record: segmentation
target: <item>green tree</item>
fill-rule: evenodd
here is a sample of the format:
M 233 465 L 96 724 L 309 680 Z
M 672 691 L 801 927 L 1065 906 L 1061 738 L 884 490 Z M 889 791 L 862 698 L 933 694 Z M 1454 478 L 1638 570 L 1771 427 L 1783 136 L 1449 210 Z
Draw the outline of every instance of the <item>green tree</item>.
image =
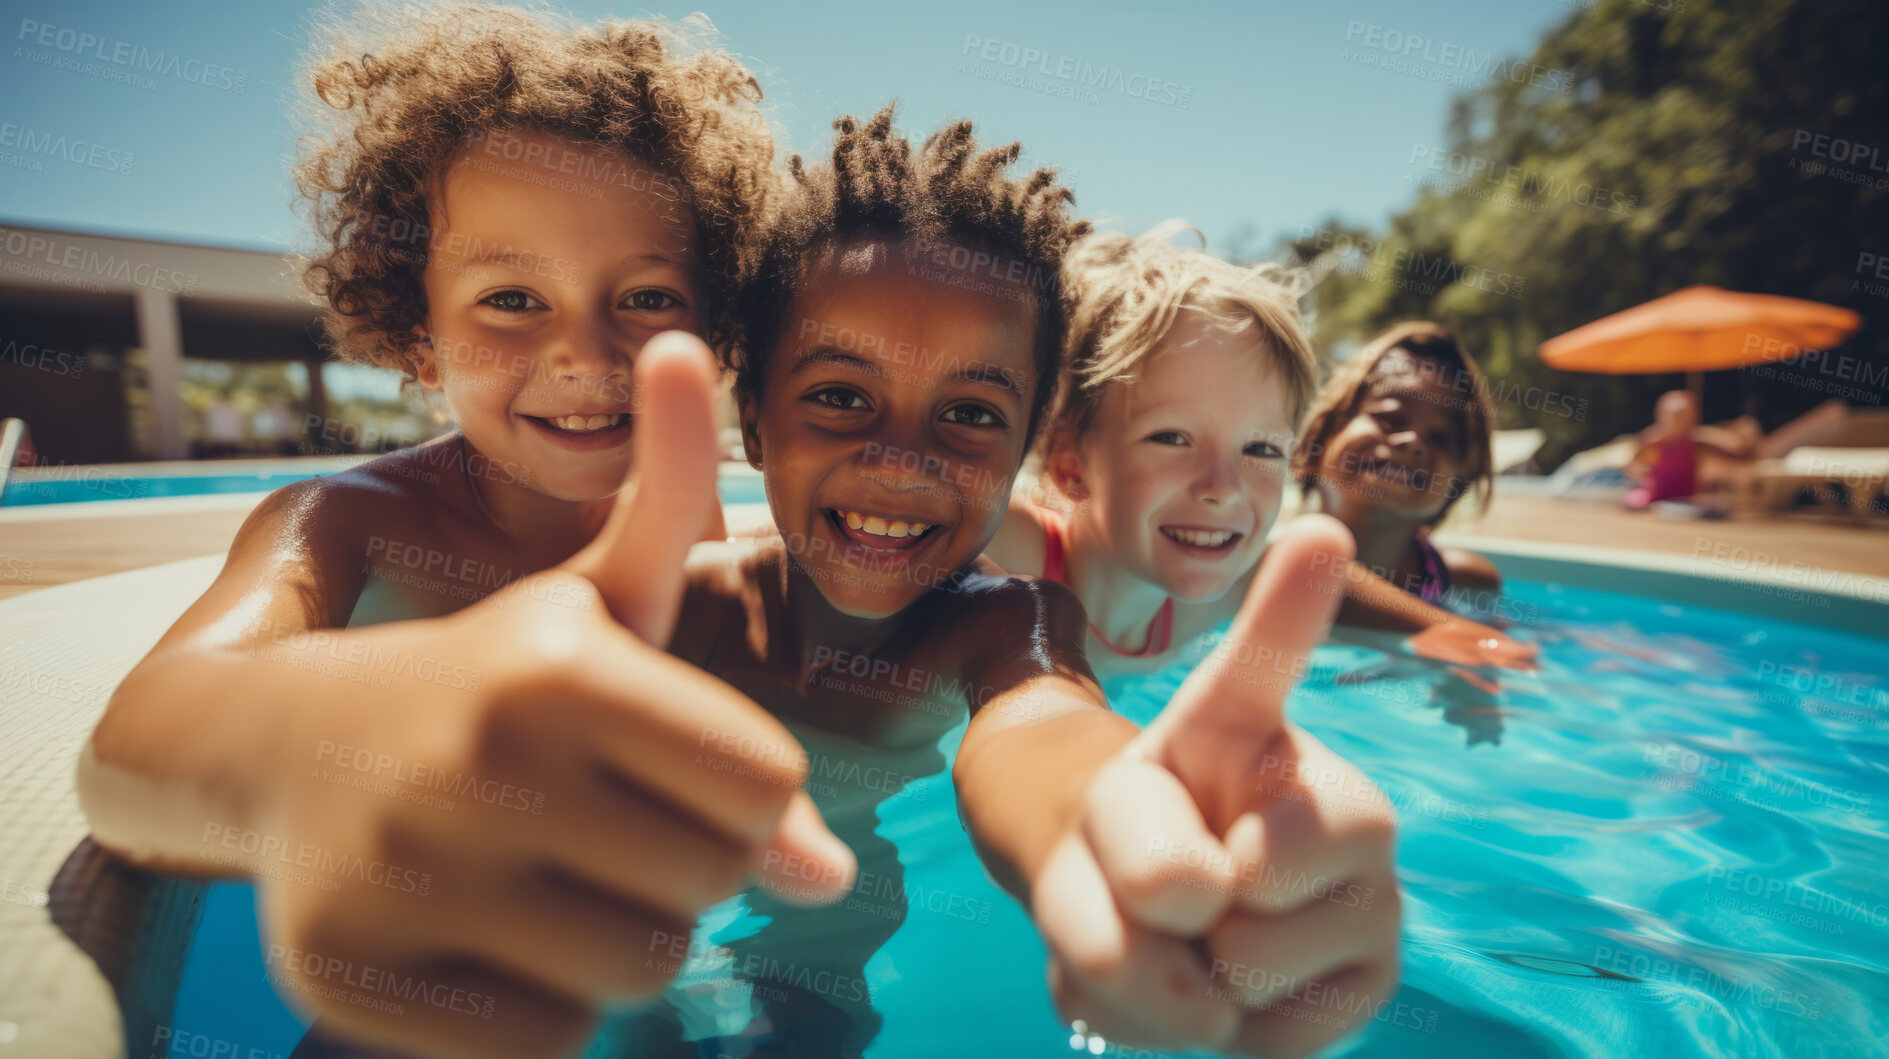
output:
M 1314 310 L 1321 345 L 1339 349 L 1396 320 L 1425 317 L 1450 324 L 1509 395 L 1540 387 L 1586 400 L 1586 416 L 1544 415 L 1523 399 L 1501 401 L 1502 426 L 1542 426 L 1550 437 L 1545 462 L 1646 424 L 1655 394 L 1684 383 L 1675 377 L 1603 376 L 1553 371 L 1534 352 L 1543 339 L 1694 283 L 1807 298 L 1855 308 L 1866 328 L 1843 347 L 1849 378 L 1829 362 L 1791 367 L 1766 377 L 1731 370 L 1706 376 L 1707 419 L 1752 412 L 1770 429 L 1848 385 L 1851 404 L 1889 404 L 1889 286 L 1873 277 L 1872 260 L 1889 257 L 1889 9 L 1881 0 L 1603 0 L 1575 12 L 1545 36 L 1527 63 L 1539 76 L 1495 79 L 1452 103 L 1447 151 L 1425 160 L 1435 180 L 1379 234 L 1350 233 L 1371 246 L 1372 270 L 1331 272 L 1316 290 Z M 1281 248 L 1303 263 L 1332 247 L 1302 238 Z

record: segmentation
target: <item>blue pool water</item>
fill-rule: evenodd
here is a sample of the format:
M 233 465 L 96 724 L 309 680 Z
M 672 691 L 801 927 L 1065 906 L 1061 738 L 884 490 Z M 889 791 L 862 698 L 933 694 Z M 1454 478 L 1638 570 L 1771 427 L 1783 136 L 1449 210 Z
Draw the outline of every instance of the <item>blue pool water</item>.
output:
M 1481 690 L 1385 641 L 1336 642 L 1321 649 L 1289 708 L 1292 717 L 1383 786 L 1402 816 L 1398 860 L 1406 910 L 1403 988 L 1340 1054 L 1363 1056 L 1843 1056 L 1885 1053 L 1889 1032 L 1889 659 L 1888 624 L 1856 633 L 1546 583 L 1511 583 L 1512 612 L 1531 618 L 1516 634 L 1542 644 L 1540 672 L 1505 676 L 1498 691 Z M 1050 1008 L 1043 983 L 1045 953 L 1026 917 L 987 877 L 960 828 L 947 773 L 922 779 L 885 803 L 878 834 L 896 844 L 910 906 L 902 924 L 863 969 L 883 1025 L 870 1056 L 1074 1056 L 1072 1036 Z M 174 1020 L 177 1028 L 287 1056 L 301 1028 L 264 984 L 249 886 L 218 885 L 203 921 Z M 1180 684 L 1184 666 L 1108 688 L 1120 711 L 1145 724 Z M 755 929 L 739 900 L 705 916 L 704 941 L 717 943 Z M 963 726 L 942 742 L 949 757 Z
M 87 467 L 73 467 L 68 475 L 54 479 L 14 478 L 0 494 L 0 507 L 10 507 L 221 494 L 264 493 L 331 471 L 295 470 L 233 474 L 206 473 L 179 475 L 126 476 L 99 472 Z M 719 488 L 726 503 L 765 502 L 758 475 L 724 475 Z
M 220 474 L 210 473 L 168 476 L 128 476 L 89 472 L 91 468 L 73 468 L 70 476 L 47 480 L 16 478 L 9 481 L 0 497 L 0 506 L 8 507 L 186 496 L 267 492 L 325 472 L 291 471 L 266 473 Z

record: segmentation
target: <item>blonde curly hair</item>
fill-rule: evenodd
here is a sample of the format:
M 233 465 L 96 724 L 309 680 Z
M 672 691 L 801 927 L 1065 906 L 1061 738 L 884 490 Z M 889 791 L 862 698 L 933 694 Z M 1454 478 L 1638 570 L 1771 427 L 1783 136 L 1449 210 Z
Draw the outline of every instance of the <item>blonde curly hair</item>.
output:
M 370 0 L 344 16 L 331 12 L 318 22 L 304 77 L 303 136 L 294 170 L 299 199 L 317 243 L 303 258 L 303 282 L 325 303 L 324 328 L 338 357 L 415 373 L 417 333 L 428 311 L 421 278 L 426 266 L 430 208 L 442 170 L 474 141 L 490 135 L 537 131 L 589 147 L 616 148 L 674 177 L 691 216 L 706 300 L 705 339 L 718 347 L 731 339 L 737 287 L 776 197 L 772 133 L 759 108 L 761 91 L 755 78 L 732 56 L 705 47 L 715 28 L 699 14 L 675 24 L 632 20 L 588 27 L 542 12 L 443 0 L 399 4 Z
M 1276 265 L 1238 266 L 1196 248 L 1173 245 L 1175 234 L 1199 231 L 1179 220 L 1168 220 L 1136 238 L 1112 231 L 1093 234 L 1070 249 L 1063 267 L 1063 286 L 1071 307 L 1065 360 L 1065 379 L 1042 441 L 1049 446 L 1059 437 L 1078 436 L 1090 426 L 1109 383 L 1131 382 L 1169 333 L 1183 308 L 1200 309 L 1230 328 L 1253 322 L 1287 390 L 1288 408 L 1296 426 L 1316 387 L 1317 364 L 1297 308 L 1297 275 Z

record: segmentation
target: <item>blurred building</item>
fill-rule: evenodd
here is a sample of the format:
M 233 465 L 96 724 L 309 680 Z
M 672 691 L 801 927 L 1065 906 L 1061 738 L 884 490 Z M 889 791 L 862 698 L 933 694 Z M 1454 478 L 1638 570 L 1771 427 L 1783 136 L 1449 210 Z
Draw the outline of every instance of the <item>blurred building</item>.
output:
M 327 415 L 315 305 L 302 290 L 286 254 L 138 239 L 17 225 L 0 225 L 0 417 L 19 417 L 27 422 L 42 461 L 61 463 L 119 462 L 138 459 L 183 459 L 195 454 L 187 433 L 183 387 L 186 358 L 241 364 L 270 363 L 302 364 L 306 370 L 305 421 L 318 422 Z

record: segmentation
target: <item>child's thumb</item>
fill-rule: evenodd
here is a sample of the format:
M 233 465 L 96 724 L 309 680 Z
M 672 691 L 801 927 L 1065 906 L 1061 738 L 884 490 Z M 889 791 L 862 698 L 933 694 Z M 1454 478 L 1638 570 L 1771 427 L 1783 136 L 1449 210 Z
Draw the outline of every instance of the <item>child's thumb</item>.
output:
M 682 589 L 684 560 L 716 502 L 717 448 L 713 409 L 716 375 L 710 351 L 697 337 L 674 330 L 650 339 L 634 364 L 632 404 L 634 457 L 630 473 L 602 532 L 563 566 L 595 583 L 613 616 L 647 642 L 666 646 L 674 623 Z
M 803 791 L 794 795 L 763 852 L 759 872 L 762 884 L 773 896 L 798 904 L 811 906 L 830 904 L 851 891 L 857 874 L 857 861 L 850 848 L 827 828 L 811 798 Z

